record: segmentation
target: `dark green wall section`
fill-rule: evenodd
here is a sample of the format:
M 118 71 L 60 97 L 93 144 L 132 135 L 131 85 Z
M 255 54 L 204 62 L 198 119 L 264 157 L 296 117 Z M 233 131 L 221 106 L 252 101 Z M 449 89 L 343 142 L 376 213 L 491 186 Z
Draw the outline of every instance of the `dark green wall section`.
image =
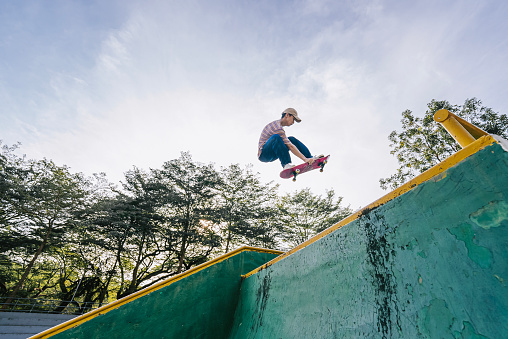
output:
M 493 144 L 467 158 L 444 173 L 375 209 L 363 212 L 361 217 L 323 238 L 244 280 L 230 338 L 496 338 L 508 338 L 508 154 L 497 144 Z
M 241 279 L 241 275 L 246 273 L 258 267 L 277 256 L 278 255 L 253 251 L 243 251 L 238 254 L 197 272 L 185 278 L 130 302 L 105 314 L 95 317 L 77 327 L 69 329 L 52 337 L 53 338 L 151 338 L 226 338 L 233 321 L 233 316 L 238 300 Z

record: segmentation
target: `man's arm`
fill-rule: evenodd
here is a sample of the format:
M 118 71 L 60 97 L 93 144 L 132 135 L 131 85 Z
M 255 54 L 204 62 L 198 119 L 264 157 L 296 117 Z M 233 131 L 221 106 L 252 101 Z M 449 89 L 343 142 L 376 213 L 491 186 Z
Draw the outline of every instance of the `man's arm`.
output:
M 314 162 L 314 159 L 310 158 L 306 158 L 298 149 L 297 147 L 292 144 L 287 144 L 289 145 L 286 145 L 292 153 L 310 165 Z

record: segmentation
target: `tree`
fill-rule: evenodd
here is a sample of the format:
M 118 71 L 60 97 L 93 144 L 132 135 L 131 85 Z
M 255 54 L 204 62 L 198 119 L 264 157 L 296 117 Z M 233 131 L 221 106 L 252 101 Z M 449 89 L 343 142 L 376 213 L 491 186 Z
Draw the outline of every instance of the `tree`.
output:
M 313 195 L 309 188 L 287 194 L 280 199 L 279 205 L 279 209 L 281 213 L 281 220 L 283 223 L 283 241 L 293 247 L 307 240 L 313 236 L 338 222 L 352 213 L 350 207 L 341 207 L 342 197 L 335 197 L 334 189 L 327 191 L 325 196 L 317 195 Z
M 158 182 L 164 187 L 166 204 L 161 210 L 171 228 L 170 236 L 175 237 L 178 243 L 177 257 L 178 263 L 176 274 L 207 261 L 212 251 L 220 245 L 220 238 L 210 226 L 216 213 L 212 211 L 220 182 L 220 177 L 212 165 L 204 165 L 193 161 L 189 153 L 182 152 L 180 158 L 166 162 L 161 170 L 153 170 Z
M 53 247 L 61 246 L 64 242 L 67 234 L 72 227 L 72 220 L 73 212 L 82 207 L 87 194 L 85 187 L 86 181 L 81 174 L 71 174 L 66 166 L 57 166 L 51 161 L 45 159 L 38 161 L 30 160 L 19 163 L 20 168 L 12 181 L 16 183 L 11 186 L 9 195 L 3 194 L 2 206 L 7 206 L 8 215 L 7 219 L 9 226 L 8 232 L 12 234 L 21 234 L 26 242 L 23 246 L 24 251 L 28 255 L 26 264 L 23 264 L 23 273 L 10 292 L 8 302 L 14 298 L 27 279 L 31 271 L 41 254 Z
M 115 276 L 115 271 L 111 269 L 112 256 L 95 242 L 100 238 L 100 232 L 91 232 L 87 227 L 91 212 L 102 201 L 114 197 L 114 186 L 107 181 L 104 172 L 88 178 L 86 188 L 88 192 L 83 205 L 73 213 L 72 221 L 73 227 L 67 233 L 66 242 L 63 246 L 53 247 L 44 255 L 52 265 L 45 266 L 45 270 L 49 272 L 53 266 L 57 273 L 54 279 L 54 285 L 49 287 L 42 297 L 62 300 L 54 312 L 63 312 L 70 303 L 83 312 L 90 309 L 92 303 L 102 304 L 109 301 L 109 287 Z
M 81 247 L 94 250 L 85 252 L 80 251 L 81 256 L 87 261 L 92 264 L 94 275 L 102 278 L 104 288 L 107 292 L 103 293 L 103 297 L 109 292 L 111 283 L 115 279 L 119 279 L 119 285 L 117 291 L 117 298 L 123 295 L 126 287 L 129 283 L 126 278 L 126 271 L 125 266 L 132 266 L 130 261 L 123 256 L 129 251 L 127 243 L 135 233 L 134 228 L 131 224 L 133 218 L 131 215 L 133 212 L 129 202 L 131 200 L 121 194 L 115 197 L 107 197 L 97 202 L 92 206 L 83 212 L 80 217 L 81 223 L 79 240 Z
M 63 313 L 69 304 L 77 308 L 80 314 L 91 309 L 93 303 L 101 304 L 108 301 L 108 286 L 103 278 L 102 270 L 107 270 L 108 265 L 102 267 L 101 263 L 109 258 L 101 258 L 105 255 L 105 251 L 99 251 L 91 246 L 74 246 L 77 244 L 69 244 L 55 250 L 51 255 L 52 260 L 57 265 L 58 269 L 55 279 L 55 284 L 53 293 L 49 298 L 61 300 L 59 304 L 53 311 L 55 313 Z M 99 262 L 94 260 L 95 256 L 99 257 Z
M 19 197 L 19 182 L 23 180 L 27 173 L 23 167 L 24 159 L 16 156 L 14 152 L 19 146 L 19 144 L 13 146 L 3 145 L 0 140 L 0 157 L 0 295 L 6 295 L 8 291 L 8 285 L 15 283 L 17 277 L 14 273 L 16 264 L 8 252 L 22 246 L 28 241 L 26 237 L 16 229 L 12 227 L 15 223 L 15 220 L 18 216 L 13 204 Z
M 3 145 L 0 139 L 1 152 L 0 153 L 0 225 L 5 229 L 13 225 L 20 216 L 20 211 L 16 207 L 16 201 L 18 201 L 22 198 L 20 192 L 23 187 L 22 185 L 29 175 L 30 171 L 27 169 L 25 157 L 19 157 L 14 154 L 15 150 L 21 145 L 19 143 L 13 146 Z
M 100 200 L 85 213 L 86 219 L 86 231 L 83 235 L 82 243 L 88 246 L 99 246 L 105 253 L 99 258 L 88 258 L 90 262 L 94 262 L 107 260 L 109 268 L 101 273 L 106 273 L 104 285 L 97 285 L 107 289 L 114 278 L 113 273 L 118 279 L 117 299 L 128 295 L 140 289 L 142 285 L 146 287 L 172 274 L 175 266 L 174 254 L 176 245 L 171 236 L 167 238 L 166 225 L 166 218 L 159 212 L 166 204 L 160 183 L 156 182 L 152 174 L 135 168 L 126 173 L 122 191 L 118 191 L 115 197 L 106 197 Z
M 233 164 L 226 168 L 222 168 L 221 175 L 221 183 L 217 199 L 218 205 L 217 210 L 218 214 L 216 219 L 219 224 L 225 245 L 225 253 L 229 252 L 230 248 L 241 244 L 256 246 L 262 244 L 266 246 L 268 244 L 275 245 L 275 235 L 264 221 L 273 213 L 273 206 L 276 202 L 278 185 L 266 184 L 261 183 L 258 175 L 254 174 L 248 166 L 244 170 L 237 164 Z
M 389 136 L 391 150 L 390 154 L 395 155 L 400 166 L 395 174 L 387 178 L 380 179 L 380 186 L 384 189 L 394 189 L 437 164 L 456 152 L 461 148 L 443 127 L 438 123 L 434 122 L 433 115 L 439 110 L 444 108 L 491 134 L 496 134 L 508 139 L 508 117 L 504 114 L 500 115 L 489 108 L 482 106 L 482 102 L 475 98 L 466 100 L 462 106 L 452 105 L 447 101 L 439 101 L 433 100 L 427 105 L 428 109 L 425 113 L 423 118 L 415 117 L 411 111 L 407 110 L 402 113 L 402 132 L 392 131 Z

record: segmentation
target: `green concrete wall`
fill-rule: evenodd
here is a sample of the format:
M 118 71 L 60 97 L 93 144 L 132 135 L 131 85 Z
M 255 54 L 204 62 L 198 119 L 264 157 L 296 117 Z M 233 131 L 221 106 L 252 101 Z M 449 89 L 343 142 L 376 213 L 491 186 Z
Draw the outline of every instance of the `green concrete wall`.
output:
M 185 278 L 130 302 L 106 313 L 91 319 L 78 326 L 52 336 L 52 338 L 109 338 L 225 338 L 230 331 L 236 306 L 238 301 L 241 279 L 241 275 L 246 273 L 274 258 L 276 254 L 251 251 L 244 251 L 197 272 Z
M 412 190 L 372 210 L 363 212 L 362 216 L 345 226 L 244 280 L 230 338 L 501 338 L 508 338 L 508 154 L 497 144 L 493 144 L 467 158 L 441 175 L 421 184 Z

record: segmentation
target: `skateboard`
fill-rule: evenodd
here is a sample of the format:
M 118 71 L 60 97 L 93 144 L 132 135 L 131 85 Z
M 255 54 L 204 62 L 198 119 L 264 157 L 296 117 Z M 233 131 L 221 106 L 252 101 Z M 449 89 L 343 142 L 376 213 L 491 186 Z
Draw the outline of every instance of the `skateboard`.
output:
M 288 169 L 283 170 L 280 174 L 280 177 L 286 179 L 293 177 L 293 181 L 296 181 L 297 176 L 306 172 L 319 168 L 322 173 L 324 168 L 330 156 L 331 155 L 327 155 L 317 159 L 310 165 L 306 163 L 301 164 Z

